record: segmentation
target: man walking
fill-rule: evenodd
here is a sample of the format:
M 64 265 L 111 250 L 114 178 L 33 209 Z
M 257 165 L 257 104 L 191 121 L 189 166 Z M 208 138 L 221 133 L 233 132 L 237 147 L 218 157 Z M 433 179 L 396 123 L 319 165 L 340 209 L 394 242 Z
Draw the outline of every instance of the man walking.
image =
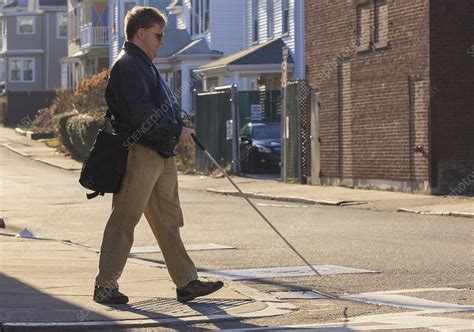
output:
M 172 93 L 152 63 L 163 43 L 163 32 L 167 18 L 158 10 L 151 7 L 135 7 L 126 14 L 125 23 L 126 42 L 110 73 L 105 95 L 108 106 L 114 118 L 111 125 L 120 133 L 125 133 L 129 136 L 125 144 L 129 144 L 129 151 L 126 171 L 119 192 L 113 195 L 112 211 L 104 232 L 99 261 L 99 271 L 95 279 L 94 301 L 105 304 L 116 303 L 128 303 L 128 297 L 120 292 L 117 281 L 120 277 L 133 243 L 134 230 L 143 212 L 161 249 L 170 275 L 177 288 L 177 301 L 184 302 L 215 292 L 223 286 L 223 282 L 205 282 L 198 280 L 196 269 L 186 251 L 180 236 L 179 228 L 183 226 L 183 216 L 178 195 L 177 172 L 174 154 L 174 149 L 177 143 L 193 143 L 192 136 L 193 130 L 185 126 L 175 106 Z

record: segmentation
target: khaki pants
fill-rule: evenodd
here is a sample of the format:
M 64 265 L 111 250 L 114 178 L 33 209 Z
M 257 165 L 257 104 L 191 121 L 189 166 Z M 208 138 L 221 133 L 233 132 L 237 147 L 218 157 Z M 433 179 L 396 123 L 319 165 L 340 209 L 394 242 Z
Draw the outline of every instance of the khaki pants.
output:
M 177 287 L 184 287 L 191 281 L 197 279 L 197 274 L 194 264 L 186 252 L 178 229 L 183 226 L 183 217 L 178 194 L 177 171 L 174 157 L 165 159 L 156 152 L 139 144 L 135 144 L 130 147 L 127 163 L 127 169 L 122 182 L 120 192 L 113 195 L 112 211 L 104 232 L 99 261 L 99 271 L 96 277 L 96 285 L 118 288 L 118 280 L 124 268 L 133 243 L 135 227 L 144 213 L 163 254 L 170 276 Z

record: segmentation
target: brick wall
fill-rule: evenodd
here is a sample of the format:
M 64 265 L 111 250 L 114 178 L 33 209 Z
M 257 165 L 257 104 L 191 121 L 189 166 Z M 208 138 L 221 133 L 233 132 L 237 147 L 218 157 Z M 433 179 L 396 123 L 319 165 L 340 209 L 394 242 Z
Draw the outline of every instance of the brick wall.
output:
M 401 190 L 426 190 L 429 177 L 429 164 L 426 152 L 429 148 L 428 131 L 428 116 L 430 91 L 429 62 L 429 0 L 355 0 L 341 1 L 321 0 L 305 2 L 307 76 L 311 86 L 320 91 L 320 102 L 321 172 L 323 179 L 336 179 L 336 184 L 348 181 L 354 185 L 372 182 L 380 186 L 384 183 Z M 422 151 L 412 152 L 415 145 L 423 146 Z
M 433 161 L 431 167 L 434 178 L 434 192 L 461 194 L 474 193 L 474 13 L 474 0 L 430 0 L 431 39 L 430 56 L 431 60 L 432 120 L 432 147 Z

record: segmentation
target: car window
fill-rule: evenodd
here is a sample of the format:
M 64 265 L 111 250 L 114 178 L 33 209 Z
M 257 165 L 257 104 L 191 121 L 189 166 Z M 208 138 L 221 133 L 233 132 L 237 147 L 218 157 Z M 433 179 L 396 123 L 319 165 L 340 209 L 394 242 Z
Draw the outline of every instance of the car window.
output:
M 280 139 L 281 137 L 281 129 L 279 124 L 271 124 L 273 125 L 255 126 L 252 129 L 252 138 L 255 139 Z

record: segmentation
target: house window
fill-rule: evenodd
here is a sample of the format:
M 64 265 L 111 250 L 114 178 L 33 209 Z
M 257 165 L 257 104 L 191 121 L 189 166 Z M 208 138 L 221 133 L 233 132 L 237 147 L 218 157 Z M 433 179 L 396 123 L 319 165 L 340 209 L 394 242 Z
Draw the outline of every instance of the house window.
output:
M 181 70 L 178 70 L 173 72 L 173 84 L 172 88 L 174 93 L 177 98 L 176 102 L 177 102 L 180 107 L 181 107 L 182 88 L 181 83 L 182 85 L 182 74 Z
M 5 80 L 5 64 L 4 59 L 0 59 L 0 82 L 4 82 Z
M 254 42 L 258 41 L 259 22 L 258 17 L 258 9 L 259 1 L 257 0 L 252 0 L 252 41 Z
M 194 3 L 194 29 L 193 27 L 194 34 L 199 34 L 200 32 L 200 24 L 201 24 L 200 20 L 200 16 L 201 6 L 200 7 L 201 1 L 199 0 L 195 0 Z
M 69 12 L 68 15 L 68 38 L 71 43 L 75 41 L 79 36 L 79 25 L 77 13 L 77 8 L 75 8 L 75 9 Z
M 204 4 L 204 30 L 205 32 L 209 30 L 210 28 L 210 0 L 206 0 Z
M 388 5 L 386 0 L 375 0 L 374 23 L 374 43 L 381 45 L 386 45 L 388 41 L 388 27 L 389 23 L 388 16 Z
M 290 11 L 289 0 L 282 0 L 282 34 L 285 34 L 289 32 L 289 23 Z
M 6 19 L 2 19 L 1 21 L 0 19 L 0 35 L 2 36 L 6 36 L 7 34 L 6 23 Z
M 371 39 L 371 29 L 370 25 L 371 23 L 371 19 L 370 8 L 368 4 L 364 4 L 357 7 L 357 11 L 356 20 L 357 18 L 356 27 L 356 43 L 357 47 L 361 50 L 368 50 L 370 45 Z
M 35 16 L 17 16 L 17 34 L 35 34 Z
M 35 82 L 35 70 L 34 72 L 35 64 L 35 58 L 9 58 L 9 71 L 10 75 L 9 78 L 10 82 Z
M 272 38 L 274 33 L 274 1 L 272 0 L 267 0 L 267 36 L 268 38 Z
M 57 12 L 57 38 L 67 38 L 68 34 L 68 13 L 66 12 Z
M 191 13 L 190 18 L 190 27 L 191 35 L 197 35 L 205 32 L 210 29 L 210 0 L 192 0 L 191 4 L 190 13 Z

